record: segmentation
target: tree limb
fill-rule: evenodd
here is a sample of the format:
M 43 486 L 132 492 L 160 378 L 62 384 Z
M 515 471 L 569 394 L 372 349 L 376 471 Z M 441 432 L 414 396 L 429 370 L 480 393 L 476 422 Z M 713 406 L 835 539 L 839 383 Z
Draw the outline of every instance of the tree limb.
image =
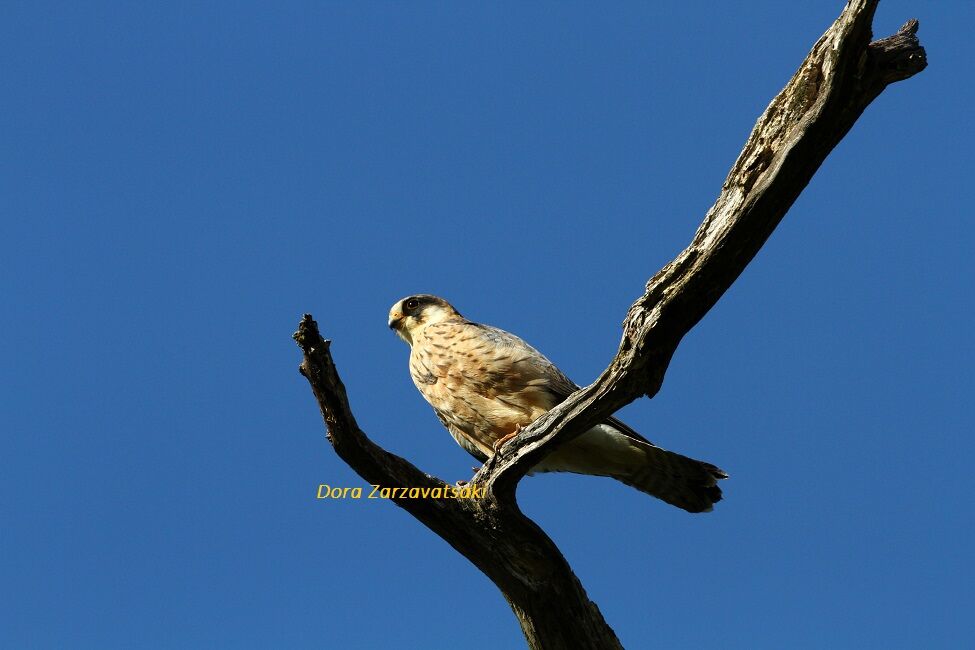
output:
M 869 104 L 889 84 L 909 77 L 926 68 L 926 56 L 916 37 L 917 20 L 910 20 L 893 36 L 871 43 L 871 23 L 877 0 L 852 0 L 838 19 L 818 41 L 788 84 L 772 101 L 758 121 L 724 183 L 721 192 L 688 247 L 648 281 L 645 294 L 629 308 L 618 353 L 598 379 L 535 422 L 503 450 L 485 480 L 497 491 L 512 492 L 522 476 L 551 450 L 550 444 L 564 443 L 642 395 L 653 397 L 659 390 L 669 362 L 681 339 L 710 309 L 737 278 L 771 234 L 832 149 L 836 146 Z
M 925 53 L 916 37 L 918 22 L 911 19 L 895 35 L 871 43 L 871 23 L 878 0 L 851 0 L 835 23 L 820 38 L 784 90 L 775 97 L 757 123 L 690 245 L 648 281 L 645 294 L 629 308 L 618 353 L 600 377 L 525 429 L 476 474 L 473 485 L 485 488 L 482 499 L 399 499 L 394 501 L 470 560 L 498 586 L 516 614 L 531 648 L 621 648 L 620 643 L 551 539 L 519 510 L 514 494 L 519 480 L 545 455 L 644 394 L 651 398 L 658 392 L 672 355 L 684 335 L 706 314 L 751 261 L 824 160 L 868 106 L 889 84 L 911 77 L 926 67 Z M 328 348 L 310 315 L 305 314 L 294 337 L 305 354 L 300 369 L 309 382 L 321 409 L 330 441 L 341 458 L 368 482 L 389 487 L 448 488 L 447 484 L 372 443 L 357 425 Z
M 522 514 L 512 494 L 511 498 L 502 501 L 490 495 L 477 499 L 394 499 L 395 503 L 406 510 L 471 561 L 497 585 L 517 616 L 531 648 L 568 649 L 582 647 L 614 649 L 622 647 L 595 604 L 589 600 L 582 586 L 554 542 L 533 522 Z M 369 440 L 358 426 L 351 412 L 344 387 L 338 375 L 329 350 L 330 342 L 322 339 L 317 324 L 310 315 L 305 314 L 294 337 L 305 356 L 298 370 L 308 379 L 322 412 L 330 441 L 340 457 L 369 483 L 390 487 L 451 487 L 438 478 L 427 475 L 405 460 L 380 448 Z

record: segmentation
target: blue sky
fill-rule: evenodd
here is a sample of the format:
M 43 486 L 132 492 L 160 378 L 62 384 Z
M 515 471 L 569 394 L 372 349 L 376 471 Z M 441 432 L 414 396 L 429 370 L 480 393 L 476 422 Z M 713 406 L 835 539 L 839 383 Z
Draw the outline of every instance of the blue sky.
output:
M 0 544 L 0 644 L 4 647 L 520 647 L 522 636 L 502 596 L 474 567 L 394 505 L 373 501 L 317 501 L 317 484 L 364 485 L 331 451 L 290 335 L 303 312 L 312 312 L 328 337 L 361 426 L 379 443 L 448 481 L 470 477 L 471 460 L 443 429 L 408 379 L 406 347 L 385 328 L 388 307 L 409 292 L 442 294 L 469 317 L 514 331 L 543 351 L 579 383 L 592 382 L 617 349 L 620 321 L 648 278 L 690 240 L 757 117 L 843 6 L 841 2 L 755 3 L 213 3 L 5 3 L 0 12 L 3 110 L 0 114 L 0 218 L 3 457 Z M 609 480 L 563 475 L 525 479 L 519 503 L 554 538 L 626 647 L 688 648 L 959 647 L 972 638 L 972 341 L 975 230 L 968 191 L 972 175 L 971 2 L 883 1 L 875 23 L 878 36 L 917 16 L 931 65 L 920 76 L 887 89 L 835 150 L 750 267 L 679 348 L 659 396 L 624 408 L 623 419 L 663 447 L 717 463 L 731 474 L 716 512 L 694 517 Z

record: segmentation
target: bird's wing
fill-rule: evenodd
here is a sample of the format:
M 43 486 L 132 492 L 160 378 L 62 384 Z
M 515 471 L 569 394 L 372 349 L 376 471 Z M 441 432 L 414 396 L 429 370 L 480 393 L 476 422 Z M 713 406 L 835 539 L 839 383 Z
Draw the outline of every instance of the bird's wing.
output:
M 580 387 L 572 381 L 546 357 L 519 337 L 498 328 L 486 325 L 474 324 L 481 331 L 484 338 L 500 348 L 508 348 L 515 352 L 511 357 L 520 361 L 521 367 L 544 381 L 545 388 L 552 396 L 554 401 L 553 406 L 563 401 Z M 651 446 L 656 446 L 636 431 L 615 417 L 610 417 L 605 422 L 624 436 Z
M 580 387 L 567 377 L 549 360 L 544 355 L 517 336 L 495 327 L 478 324 L 472 324 L 478 329 L 480 337 L 496 349 L 496 358 L 503 359 L 502 363 L 514 371 L 517 378 L 521 380 L 527 379 L 536 385 L 543 387 L 553 398 L 553 406 L 563 401 Z
M 485 325 L 476 325 L 484 332 L 483 336 L 493 341 L 496 345 L 518 349 L 524 352 L 525 363 L 531 367 L 538 376 L 546 379 L 546 387 L 557 400 L 556 404 L 563 401 L 580 387 L 571 380 L 547 358 L 520 338 L 503 330 Z M 627 437 L 645 444 L 654 444 L 620 420 L 614 417 L 609 417 L 605 422 Z

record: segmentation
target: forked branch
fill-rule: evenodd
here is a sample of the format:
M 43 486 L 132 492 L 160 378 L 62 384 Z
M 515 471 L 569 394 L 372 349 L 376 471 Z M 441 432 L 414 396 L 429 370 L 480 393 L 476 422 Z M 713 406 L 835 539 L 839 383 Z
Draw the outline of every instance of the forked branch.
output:
M 534 422 L 479 471 L 473 482 L 486 490 L 483 498 L 470 500 L 407 499 L 396 502 L 448 542 L 493 580 L 511 605 L 532 648 L 620 648 L 619 642 L 549 537 L 521 513 L 515 500 L 515 487 L 524 474 L 556 446 L 573 438 L 641 395 L 652 397 L 658 392 L 672 355 L 684 335 L 706 314 L 751 261 L 824 160 L 868 106 L 889 84 L 911 77 L 926 67 L 925 53 L 916 37 L 918 21 L 909 21 L 895 35 L 871 43 L 871 23 L 878 0 L 851 0 L 835 23 L 820 38 L 786 87 L 773 99 L 755 127 L 690 245 L 648 281 L 645 293 L 628 309 L 619 350 L 601 377 Z M 305 356 L 300 367 L 319 402 L 332 444 L 339 456 L 367 481 L 391 487 L 447 487 L 445 483 L 372 443 L 357 425 L 327 346 L 310 315 L 304 316 L 295 337 Z

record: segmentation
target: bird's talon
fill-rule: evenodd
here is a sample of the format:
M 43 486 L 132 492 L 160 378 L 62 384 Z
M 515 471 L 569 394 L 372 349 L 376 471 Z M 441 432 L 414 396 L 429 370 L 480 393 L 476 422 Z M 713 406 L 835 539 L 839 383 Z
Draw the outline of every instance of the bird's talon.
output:
M 493 447 L 496 453 L 500 452 L 503 446 L 509 441 L 518 435 L 522 431 L 522 427 L 520 424 L 516 424 L 515 429 L 510 433 L 504 436 L 499 439 L 494 443 Z

